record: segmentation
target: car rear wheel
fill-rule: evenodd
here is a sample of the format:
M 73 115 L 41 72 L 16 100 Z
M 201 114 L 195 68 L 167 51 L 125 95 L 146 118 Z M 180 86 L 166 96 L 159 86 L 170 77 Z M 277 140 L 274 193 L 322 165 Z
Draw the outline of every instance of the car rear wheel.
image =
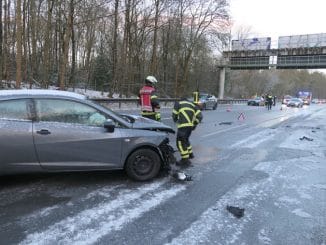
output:
M 126 163 L 125 167 L 125 171 L 126 171 L 128 176 L 137 181 L 144 181 L 149 180 L 155 177 L 158 173 L 160 169 L 161 165 L 161 160 L 157 153 L 154 151 L 150 149 L 138 149 L 129 156 Z
M 213 110 L 216 110 L 217 108 L 217 103 L 213 106 Z

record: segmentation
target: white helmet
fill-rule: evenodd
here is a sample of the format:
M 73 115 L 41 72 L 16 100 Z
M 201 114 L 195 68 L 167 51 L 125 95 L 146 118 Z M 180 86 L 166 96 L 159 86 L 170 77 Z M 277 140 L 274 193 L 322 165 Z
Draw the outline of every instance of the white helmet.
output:
M 153 84 L 156 84 L 158 82 L 154 76 L 147 76 L 145 80 Z

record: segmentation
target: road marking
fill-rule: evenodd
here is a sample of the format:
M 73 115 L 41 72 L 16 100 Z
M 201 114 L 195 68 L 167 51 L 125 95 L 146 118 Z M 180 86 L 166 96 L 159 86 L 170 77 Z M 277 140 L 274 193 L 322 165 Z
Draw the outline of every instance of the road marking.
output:
M 212 133 L 211 133 L 201 136 L 203 138 L 211 136 L 217 134 L 225 132 L 238 128 L 243 127 L 248 125 L 243 124 L 245 125 L 240 125 L 236 126 L 221 130 L 216 131 Z

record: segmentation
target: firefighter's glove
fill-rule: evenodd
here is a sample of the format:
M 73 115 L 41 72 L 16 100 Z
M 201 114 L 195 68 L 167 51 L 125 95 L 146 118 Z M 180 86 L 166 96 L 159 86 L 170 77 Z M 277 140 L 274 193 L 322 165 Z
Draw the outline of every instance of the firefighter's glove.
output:
M 161 114 L 160 113 L 156 113 L 155 116 L 156 121 L 161 121 Z

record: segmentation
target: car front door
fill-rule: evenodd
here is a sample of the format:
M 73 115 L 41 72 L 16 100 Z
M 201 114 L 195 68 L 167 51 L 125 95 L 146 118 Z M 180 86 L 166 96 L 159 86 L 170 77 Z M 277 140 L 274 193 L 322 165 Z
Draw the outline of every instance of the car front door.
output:
M 103 126 L 104 122 L 109 118 L 104 113 L 82 102 L 62 99 L 35 99 L 35 105 L 37 116 L 37 120 L 34 124 L 33 134 L 36 148 L 40 163 L 43 168 L 51 170 L 73 170 L 96 169 L 112 169 L 121 168 L 121 144 L 122 146 L 121 133 L 119 127 L 115 128 L 114 132 L 108 132 Z
M 0 173 L 5 173 L 24 172 L 41 169 L 37 157 L 36 157 L 32 134 L 32 124 L 30 107 L 31 101 L 27 99 L 14 99 L 10 100 L 4 100 L 0 101 Z

